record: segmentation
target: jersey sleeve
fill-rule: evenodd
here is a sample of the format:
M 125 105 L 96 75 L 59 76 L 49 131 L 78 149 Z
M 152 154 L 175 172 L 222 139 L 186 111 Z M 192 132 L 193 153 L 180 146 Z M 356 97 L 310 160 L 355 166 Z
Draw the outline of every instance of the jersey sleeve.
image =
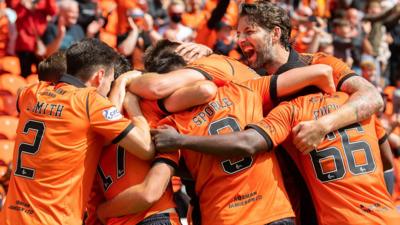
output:
M 379 141 L 379 144 L 383 144 L 387 139 L 388 137 L 384 128 L 380 120 L 375 115 L 374 114 L 372 119 L 375 120 L 375 128 L 377 137 Z
M 295 119 L 297 110 L 296 111 L 295 105 L 289 102 L 283 102 L 278 106 L 271 111 L 263 120 L 258 122 L 254 124 L 250 124 L 246 126 L 246 129 L 255 129 L 259 133 L 265 138 L 267 142 L 271 142 L 271 147 L 272 145 L 275 147 L 280 144 L 290 135 L 292 127 L 295 123 Z
M 312 64 L 324 64 L 329 65 L 332 67 L 333 71 L 333 75 L 334 81 L 336 85 L 337 91 L 341 90 L 341 87 L 344 82 L 349 78 L 354 76 L 358 76 L 346 63 L 339 59 L 333 56 L 320 53 L 316 53 L 314 56 L 314 59 Z
M 262 98 L 262 104 L 265 105 L 271 103 L 270 91 L 271 79 L 273 77 L 269 76 L 266 76 L 250 80 L 242 83 L 253 91 L 259 94 Z
M 23 102 L 23 98 L 26 92 L 27 88 L 28 87 L 24 87 L 20 89 L 17 95 L 16 104 L 16 108 L 18 113 L 20 113 L 20 103 Z
M 142 99 L 140 102 L 140 106 L 142 110 L 142 112 L 148 123 L 151 128 L 155 128 L 160 120 L 165 117 L 169 115 L 169 114 L 165 108 L 162 100 L 150 100 Z
M 116 108 L 110 101 L 99 94 L 95 91 L 90 91 L 86 99 L 86 103 L 87 115 L 89 119 L 90 125 L 93 130 L 103 136 L 107 142 L 112 142 L 114 145 L 124 138 L 129 132 L 134 127 L 130 120 L 126 119 Z
M 215 83 L 218 87 L 225 85 L 230 79 L 228 79 L 228 78 L 225 71 L 222 70 L 213 65 L 199 64 L 192 64 L 185 68 L 195 70 L 201 73 L 206 79 L 211 81 Z
M 175 169 L 176 171 L 178 168 L 180 156 L 180 151 L 174 151 L 176 152 L 168 153 L 158 153 L 153 161 L 153 165 L 156 163 L 164 163 L 169 165 Z M 169 116 L 159 121 L 158 126 L 165 125 L 169 125 L 175 128 L 176 128 L 176 126 L 174 120 L 173 121 L 172 116 Z

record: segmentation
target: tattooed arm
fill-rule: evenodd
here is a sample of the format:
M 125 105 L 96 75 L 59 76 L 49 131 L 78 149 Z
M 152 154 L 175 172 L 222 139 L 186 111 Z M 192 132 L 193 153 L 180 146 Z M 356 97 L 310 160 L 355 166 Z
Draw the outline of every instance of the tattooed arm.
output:
M 321 142 L 326 134 L 341 128 L 368 118 L 383 108 L 383 101 L 379 92 L 373 85 L 363 78 L 359 76 L 352 76 L 343 82 L 340 89 L 344 92 L 348 93 L 350 96 L 349 100 L 340 108 L 336 111 L 322 117 L 315 121 L 307 121 L 299 123 L 296 127 L 293 128 L 293 133 L 295 134 L 294 143 L 299 150 L 303 152 L 307 152 L 311 150 Z

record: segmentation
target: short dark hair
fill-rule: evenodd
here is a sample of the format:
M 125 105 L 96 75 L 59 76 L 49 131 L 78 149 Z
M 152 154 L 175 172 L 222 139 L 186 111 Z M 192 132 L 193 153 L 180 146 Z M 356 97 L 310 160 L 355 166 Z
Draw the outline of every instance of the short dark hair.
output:
M 57 82 L 61 77 L 63 75 L 67 72 L 66 60 L 64 51 L 57 51 L 51 55 L 47 58 L 41 61 L 38 66 L 38 77 L 40 81 Z
M 131 64 L 127 58 L 123 55 L 122 54 L 118 54 L 116 62 L 114 66 L 114 78 L 115 80 L 121 75 L 131 70 L 132 70 L 132 68 Z
M 97 39 L 91 38 L 87 38 L 75 43 L 69 47 L 66 51 L 67 73 L 71 75 L 79 78 L 83 81 L 86 82 L 90 79 L 92 74 L 100 67 L 104 67 L 106 71 L 113 68 L 117 57 L 117 53 L 113 49 L 103 42 Z
M 148 48 L 146 50 L 143 58 L 145 70 L 148 72 L 166 73 L 177 69 L 183 67 L 187 65 L 183 57 L 176 53 L 175 50 L 181 43 L 169 41 L 168 39 L 158 41 L 155 45 Z
M 241 8 L 240 17 L 248 16 L 249 21 L 256 23 L 259 26 L 267 30 L 267 31 L 271 31 L 276 26 L 281 28 L 281 36 L 280 41 L 282 45 L 287 49 L 290 45 L 291 23 L 288 13 L 285 10 L 277 5 L 272 3 L 265 0 L 259 0 L 252 4 L 246 3 L 242 4 Z

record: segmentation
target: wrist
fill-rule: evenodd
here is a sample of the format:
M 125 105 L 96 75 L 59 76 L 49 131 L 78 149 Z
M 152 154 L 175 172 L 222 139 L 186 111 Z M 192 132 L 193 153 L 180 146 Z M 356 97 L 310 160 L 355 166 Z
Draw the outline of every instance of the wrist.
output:
M 321 132 L 325 135 L 333 131 L 334 126 L 333 125 L 326 116 L 319 118 L 317 121 L 318 124 L 321 129 Z
M 190 136 L 187 136 L 182 134 L 178 134 L 176 140 L 176 147 L 179 148 L 190 148 L 190 140 L 187 139 L 190 139 Z

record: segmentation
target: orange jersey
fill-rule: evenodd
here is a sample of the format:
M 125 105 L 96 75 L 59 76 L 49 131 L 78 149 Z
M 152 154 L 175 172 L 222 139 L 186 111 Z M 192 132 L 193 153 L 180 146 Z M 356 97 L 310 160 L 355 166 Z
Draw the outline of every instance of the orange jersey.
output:
M 242 158 L 223 159 L 218 157 L 186 150 L 182 150 L 173 154 L 159 154 L 157 161 L 164 161 L 169 164 L 178 164 L 180 156 L 184 161 L 195 182 L 195 191 L 198 196 L 201 214 L 201 224 L 213 225 L 248 224 L 266 224 L 283 218 L 294 217 L 283 183 L 278 164 L 274 153 L 270 152 Z M 262 104 L 266 104 L 269 100 L 269 76 L 248 81 L 240 85 L 232 82 L 218 89 L 216 97 L 210 103 L 196 107 L 190 110 L 169 116 L 162 120 L 159 124 L 168 124 L 177 128 L 180 133 L 194 135 L 214 135 L 239 131 L 248 123 L 262 119 Z
M 67 75 L 61 78 L 62 82 L 55 86 L 43 81 L 24 89 L 19 96 L 18 107 L 21 112 L 14 151 L 13 173 L 11 177 L 7 200 L 1 215 L 0 224 L 81 224 L 84 210 L 94 179 L 96 168 L 102 147 L 104 143 L 118 143 L 133 127 L 130 121 L 124 118 L 108 100 L 97 93 L 95 88 L 85 88 L 84 84 L 71 76 Z
M 341 90 L 341 87 L 344 81 L 353 76 L 358 76 L 348 65 L 341 60 L 333 56 L 320 52 L 312 54 L 302 53 L 300 54 L 293 50 L 291 50 L 289 56 L 288 62 L 280 67 L 275 74 L 279 75 L 280 74 L 294 68 L 299 67 L 317 64 L 325 64 L 331 66 L 333 71 L 332 72 L 333 77 L 336 87 L 337 91 Z M 271 98 L 275 105 L 278 105 L 279 102 L 293 98 L 293 96 L 289 96 L 284 98 L 280 98 L 278 99 L 276 90 L 277 82 L 277 76 L 273 76 L 271 83 Z M 311 92 L 306 87 L 306 91 L 297 93 L 296 96 L 306 95 Z
M 159 101 L 150 100 L 142 99 L 139 104 L 143 114 L 146 119 L 148 123 L 151 128 L 156 128 L 157 125 L 159 121 L 163 118 L 168 115 L 168 113 L 163 111 L 160 106 L 159 103 L 161 104 L 161 102 Z
M 291 129 L 301 121 L 314 120 L 335 110 L 345 103 L 348 98 L 347 94 L 338 92 L 331 96 L 316 94 L 300 97 L 289 102 L 284 102 L 274 109 L 270 113 L 265 119 L 255 125 L 250 125 L 270 140 L 275 146 L 282 143 L 298 166 L 310 190 L 316 210 L 320 225 L 343 224 L 398 224 L 400 216 L 396 211 L 385 186 L 382 163 L 380 154 L 379 141 L 377 135 L 384 137 L 384 133 L 376 128 L 376 118 L 371 118 L 339 130 L 335 132 L 328 134 L 324 141 L 319 145 L 317 150 L 305 155 L 296 150 L 292 143 Z
M 129 187 L 141 183 L 144 179 L 151 167 L 151 162 L 142 160 L 129 153 L 125 152 L 125 150 L 117 145 L 111 145 L 105 148 L 100 158 L 99 166 L 97 170 L 97 182 L 102 188 L 101 194 L 97 192 L 95 196 L 100 195 L 104 196 L 105 200 L 109 200 Z M 175 208 L 175 203 L 173 202 L 171 188 L 169 187 L 159 201 L 150 208 L 140 213 L 109 219 L 107 224 L 135 224 L 152 215 L 170 208 Z M 154 128 L 161 119 L 166 116 L 158 106 L 156 101 L 152 101 L 144 99 L 140 101 L 140 105 L 142 112 L 150 126 Z M 100 202 L 98 201 L 94 203 L 94 209 Z
M 397 157 L 393 159 L 394 169 L 395 181 L 393 194 L 392 198 L 395 203 L 396 206 L 399 213 L 400 213 L 400 157 Z
M 98 180 L 103 188 L 105 198 L 109 200 L 124 190 L 136 184 L 140 184 L 145 178 L 151 167 L 151 162 L 142 160 L 127 152 L 123 148 L 116 145 L 111 145 L 104 150 L 99 163 L 98 172 Z M 107 224 L 136 224 L 138 223 L 147 217 L 170 208 L 175 208 L 175 206 L 172 195 L 172 189 L 170 185 L 161 198 L 147 210 L 136 214 L 133 214 L 115 218 L 110 218 Z
M 217 86 L 221 86 L 226 84 L 230 81 L 234 81 L 236 83 L 241 83 L 251 79 L 258 78 L 259 76 L 256 72 L 249 67 L 234 59 L 221 55 L 214 54 L 207 57 L 203 57 L 193 62 L 187 66 L 187 68 L 196 70 L 203 74 L 206 78 L 214 82 Z

